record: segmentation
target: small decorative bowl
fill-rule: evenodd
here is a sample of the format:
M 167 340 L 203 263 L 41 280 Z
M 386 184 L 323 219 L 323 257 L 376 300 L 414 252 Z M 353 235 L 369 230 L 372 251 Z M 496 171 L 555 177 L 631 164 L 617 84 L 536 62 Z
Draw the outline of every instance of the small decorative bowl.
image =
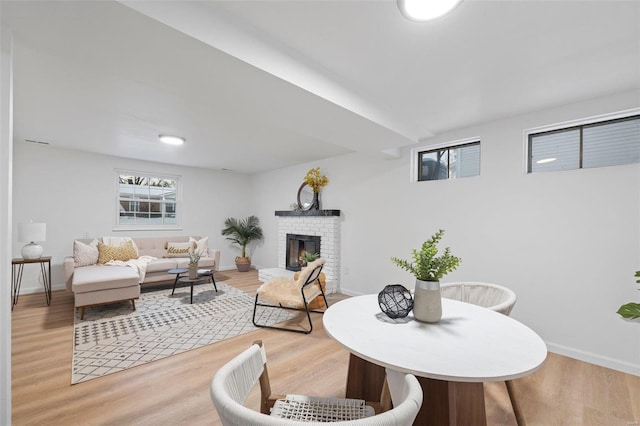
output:
M 381 309 L 388 317 L 393 319 L 406 317 L 413 308 L 413 299 L 410 291 L 400 284 L 386 285 L 383 290 L 378 295 L 378 302 Z

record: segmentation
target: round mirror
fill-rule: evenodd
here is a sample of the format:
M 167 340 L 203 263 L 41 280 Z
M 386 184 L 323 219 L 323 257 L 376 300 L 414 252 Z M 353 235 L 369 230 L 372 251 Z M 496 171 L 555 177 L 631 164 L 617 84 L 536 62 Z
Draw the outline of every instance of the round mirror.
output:
M 301 210 L 310 210 L 313 204 L 314 194 L 313 189 L 304 182 L 300 187 L 298 191 L 297 197 L 298 205 Z

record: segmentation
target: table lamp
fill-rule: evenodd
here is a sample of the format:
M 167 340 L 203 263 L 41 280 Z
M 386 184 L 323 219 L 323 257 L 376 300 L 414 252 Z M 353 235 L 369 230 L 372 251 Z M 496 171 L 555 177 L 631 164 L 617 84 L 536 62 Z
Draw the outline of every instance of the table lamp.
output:
M 21 242 L 30 242 L 21 249 L 21 254 L 24 259 L 39 259 L 43 253 L 43 249 L 41 245 L 35 243 L 35 241 L 46 241 L 46 223 L 36 223 L 31 222 L 27 223 L 22 223 L 18 225 L 18 240 Z

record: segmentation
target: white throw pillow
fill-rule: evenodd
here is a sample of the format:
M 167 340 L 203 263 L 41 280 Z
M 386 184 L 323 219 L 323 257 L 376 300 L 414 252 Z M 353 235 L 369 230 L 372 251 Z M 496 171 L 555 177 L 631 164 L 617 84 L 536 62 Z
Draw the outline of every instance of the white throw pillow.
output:
M 193 237 L 189 237 L 189 242 L 191 243 L 195 243 L 195 252 L 199 254 L 203 257 L 208 257 L 209 253 L 208 252 L 208 237 L 205 237 L 199 240 L 194 239 Z
M 95 238 L 94 240 L 87 244 L 77 240 L 74 241 L 73 254 L 75 267 L 84 266 L 95 265 L 98 261 L 99 254 L 97 246 L 98 242 Z

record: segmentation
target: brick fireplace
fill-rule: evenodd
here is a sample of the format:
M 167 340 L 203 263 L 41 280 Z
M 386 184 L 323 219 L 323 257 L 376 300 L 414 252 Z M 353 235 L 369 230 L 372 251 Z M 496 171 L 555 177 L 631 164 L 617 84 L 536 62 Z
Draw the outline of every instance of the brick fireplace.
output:
M 325 261 L 323 271 L 326 275 L 327 289 L 328 293 L 338 292 L 339 288 L 340 262 L 340 210 L 313 210 L 309 211 L 276 211 L 275 213 L 278 218 L 278 268 L 264 268 L 259 270 L 259 280 L 264 282 L 276 276 L 293 276 L 294 272 L 287 269 L 287 259 L 290 254 L 287 250 L 287 241 L 288 235 L 310 236 L 319 237 L 320 255 Z

